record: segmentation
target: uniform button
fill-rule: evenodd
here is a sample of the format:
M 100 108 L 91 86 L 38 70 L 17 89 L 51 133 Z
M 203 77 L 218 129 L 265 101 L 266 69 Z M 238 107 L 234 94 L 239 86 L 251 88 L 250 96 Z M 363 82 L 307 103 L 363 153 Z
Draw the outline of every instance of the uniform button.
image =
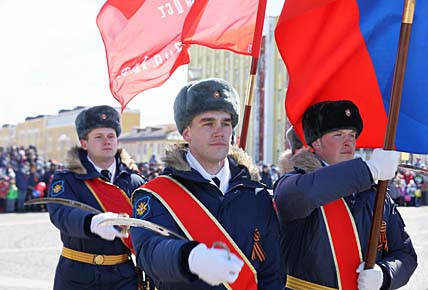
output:
M 104 259 L 103 255 L 96 255 L 94 258 L 94 263 L 97 265 L 102 265 L 104 263 Z

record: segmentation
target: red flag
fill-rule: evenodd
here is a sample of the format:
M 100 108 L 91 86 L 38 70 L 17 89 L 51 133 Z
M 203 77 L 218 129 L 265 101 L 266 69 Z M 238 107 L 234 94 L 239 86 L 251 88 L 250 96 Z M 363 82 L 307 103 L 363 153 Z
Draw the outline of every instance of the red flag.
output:
M 240 54 L 249 55 L 255 57 L 259 56 L 261 38 L 266 6 L 266 0 L 248 0 L 244 1 L 232 0 L 207 0 L 203 1 L 196 1 L 193 6 L 185 23 L 183 31 L 183 43 L 190 44 L 197 44 L 216 49 L 227 49 Z
M 357 1 L 353 0 L 336 1 L 326 0 L 315 1 L 313 6 L 308 5 L 302 9 L 300 0 L 288 0 L 282 12 L 275 31 L 276 42 L 289 72 L 290 80 L 285 103 L 288 118 L 302 138 L 301 119 L 303 113 L 310 105 L 321 101 L 347 99 L 351 100 L 359 107 L 364 123 L 364 129 L 357 143 L 358 147 L 382 147 L 386 123 L 386 115 L 377 81 L 376 74 L 373 66 L 360 29 L 359 15 Z M 370 132 L 379 132 L 382 134 L 370 134 Z
M 230 50 L 242 54 L 251 55 L 258 54 L 263 23 L 266 0 L 249 0 L 245 1 L 235 0 L 174 0 L 170 1 L 152 0 L 148 1 L 140 0 L 129 1 L 108 0 L 101 9 L 97 17 L 97 23 L 103 39 L 106 50 L 111 92 L 124 109 L 131 99 L 141 92 L 148 89 L 162 85 L 180 65 L 189 63 L 188 48 L 190 44 L 199 44 L 213 48 Z

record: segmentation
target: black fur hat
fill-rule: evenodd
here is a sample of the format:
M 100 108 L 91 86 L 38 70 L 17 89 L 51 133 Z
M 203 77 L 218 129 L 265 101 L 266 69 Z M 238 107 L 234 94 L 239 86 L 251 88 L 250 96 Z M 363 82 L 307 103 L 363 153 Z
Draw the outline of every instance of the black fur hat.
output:
M 302 124 L 306 143 L 310 145 L 317 139 L 329 132 L 342 129 L 355 129 L 357 138 L 359 136 L 363 128 L 363 122 L 357 107 L 352 101 L 346 100 L 341 100 L 339 101 L 326 101 L 314 104 L 305 111 L 302 118 Z
M 187 127 L 195 116 L 206 111 L 224 111 L 231 114 L 233 129 L 238 123 L 239 119 L 240 105 L 238 93 L 236 91 L 229 83 L 222 79 L 216 78 L 212 78 L 188 83 L 185 87 L 184 86 L 176 97 L 174 104 L 174 117 L 177 128 L 180 133 Z
M 86 139 L 88 133 L 92 130 L 96 128 L 111 128 L 115 130 L 118 138 L 121 132 L 121 127 L 120 116 L 117 110 L 112 107 L 105 105 L 96 106 L 82 110 L 78 115 L 75 120 L 75 124 L 77 133 L 79 139 Z

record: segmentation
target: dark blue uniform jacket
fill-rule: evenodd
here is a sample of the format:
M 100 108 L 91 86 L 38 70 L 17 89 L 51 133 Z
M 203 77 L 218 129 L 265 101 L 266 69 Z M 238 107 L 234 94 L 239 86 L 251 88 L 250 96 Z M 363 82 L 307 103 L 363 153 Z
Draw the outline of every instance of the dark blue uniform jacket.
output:
M 285 265 L 285 273 L 304 280 L 337 289 L 337 278 L 330 246 L 320 207 L 339 198 L 344 197 L 355 221 L 361 247 L 363 260 L 366 253 L 372 219 L 372 213 L 374 209 L 375 191 L 370 171 L 364 161 L 359 158 L 329 166 L 320 168 L 307 168 L 309 164 L 316 164 L 321 167 L 321 162 L 311 153 L 306 151 L 296 158 L 296 167 L 305 167 L 306 173 L 302 171 L 284 175 L 277 183 L 274 190 L 274 194 L 281 227 L 281 242 L 282 258 Z M 381 266 L 385 277 L 382 289 L 396 289 L 406 284 L 417 265 L 417 257 L 409 237 L 404 228 L 404 223 L 391 198 L 387 194 L 382 220 L 386 222 L 387 251 L 384 246 L 378 251 L 376 263 Z
M 90 231 L 90 223 L 94 214 L 81 209 L 50 203 L 48 208 L 51 221 L 60 231 L 62 241 L 65 247 L 75 250 L 94 254 L 115 255 L 127 253 L 128 249 L 118 237 L 112 241 L 105 240 Z M 106 287 L 110 289 L 121 289 L 121 284 L 126 284 L 126 281 L 132 280 L 136 288 L 136 272 L 132 262 L 111 266 L 101 266 L 88 264 L 70 260 L 61 256 L 57 267 L 55 279 L 55 289 L 98 289 L 98 287 Z M 70 164 L 67 170 L 57 171 L 53 178 L 49 192 L 49 196 L 76 200 L 103 211 L 94 197 L 84 183 L 84 180 L 101 177 L 100 175 L 87 159 L 86 151 L 74 147 L 70 152 Z M 135 188 L 137 188 L 145 182 L 144 178 L 135 173 L 137 168 L 126 152 L 119 149 L 116 156 L 118 166 L 114 183 L 130 196 Z
M 175 167 L 167 167 L 162 174 L 171 176 L 185 186 L 214 216 L 229 234 L 256 269 L 259 289 L 272 290 L 281 289 L 279 271 L 280 264 L 279 253 L 279 226 L 273 208 L 271 197 L 265 188 L 259 182 L 251 180 L 248 168 L 237 164 L 236 160 L 229 156 L 229 163 L 232 177 L 229 184 L 229 190 L 224 196 L 217 187 L 204 178 L 184 161 L 184 153 L 178 149 L 169 164 Z M 131 234 L 137 257 L 137 262 L 155 281 L 158 290 L 183 290 L 226 289 L 223 285 L 212 287 L 200 280 L 188 270 L 187 257 L 194 242 L 168 238 L 140 228 L 131 228 Z M 156 223 L 185 236 L 166 209 L 157 199 L 145 190 L 136 190 L 133 197 L 134 211 L 133 216 Z M 253 235 L 255 227 L 259 229 L 261 236 L 260 240 L 262 247 L 266 254 L 266 260 L 262 262 L 250 258 L 253 245 Z M 143 200 L 148 206 L 144 213 L 136 213 L 136 205 Z

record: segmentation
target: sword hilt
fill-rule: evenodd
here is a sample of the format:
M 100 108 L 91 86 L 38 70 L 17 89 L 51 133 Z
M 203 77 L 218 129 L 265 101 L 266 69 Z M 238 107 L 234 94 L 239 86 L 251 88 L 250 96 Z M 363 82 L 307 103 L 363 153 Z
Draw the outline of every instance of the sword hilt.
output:
M 130 228 L 129 226 L 125 226 L 115 225 L 114 228 L 118 230 L 120 233 L 125 234 L 129 234 Z M 129 218 L 129 215 L 126 213 L 118 213 L 118 217 L 124 217 Z
M 212 244 L 212 248 L 224 248 L 222 249 L 226 250 L 228 256 L 228 260 L 232 259 L 231 258 L 231 255 L 230 250 L 227 245 L 223 242 L 219 241 L 217 241 Z

